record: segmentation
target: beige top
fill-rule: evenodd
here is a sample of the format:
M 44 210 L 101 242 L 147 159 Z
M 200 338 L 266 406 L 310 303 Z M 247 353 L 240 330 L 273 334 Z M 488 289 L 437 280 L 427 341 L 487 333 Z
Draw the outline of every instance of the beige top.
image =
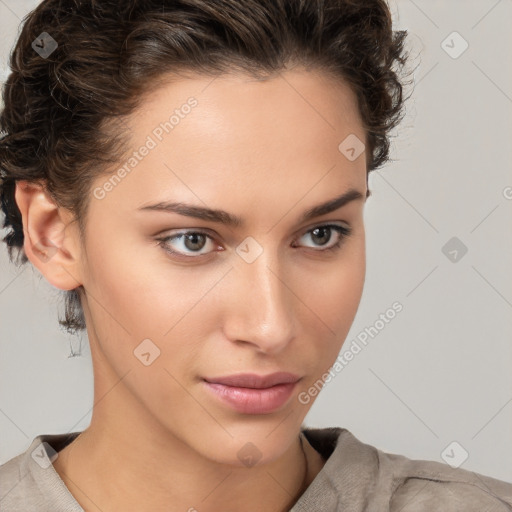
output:
M 310 444 L 322 455 L 326 462 L 322 469 L 289 512 L 388 512 L 485 512 L 512 512 L 512 484 L 441 463 L 432 461 L 412 460 L 400 455 L 386 453 L 362 442 L 344 428 L 307 428 L 302 429 Z M 69 491 L 52 465 L 53 456 L 74 440 L 80 432 L 66 434 L 37 436 L 26 451 L 0 466 L 0 511 L 8 512 L 83 512 L 82 508 Z

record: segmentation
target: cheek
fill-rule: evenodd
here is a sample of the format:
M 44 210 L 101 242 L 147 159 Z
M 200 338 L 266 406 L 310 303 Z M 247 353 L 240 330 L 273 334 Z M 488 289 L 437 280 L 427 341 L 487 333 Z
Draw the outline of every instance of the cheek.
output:
M 127 244 L 113 244 L 104 250 L 91 250 L 89 260 L 90 269 L 86 286 L 88 303 L 94 328 L 91 333 L 100 349 L 95 352 L 119 377 L 128 373 L 125 383 L 135 395 L 153 405 L 156 411 L 161 404 L 180 403 L 188 399 L 178 382 L 183 381 L 183 373 L 195 373 L 201 345 L 207 326 L 204 314 L 208 300 L 202 300 L 225 269 L 207 273 L 195 268 L 166 265 L 165 257 L 155 257 L 160 248 L 139 249 L 135 254 L 129 252 Z M 121 246 L 126 250 L 115 250 Z
M 165 251 L 154 242 L 146 241 L 142 243 L 140 238 L 124 235 L 115 240 L 108 238 L 108 244 L 95 243 L 89 250 L 88 279 L 85 287 L 96 300 L 90 299 L 89 303 L 95 314 L 95 319 L 106 325 L 111 324 L 114 329 L 129 331 L 134 338 L 154 336 L 163 337 L 207 292 L 214 280 L 216 272 L 206 271 L 204 266 L 189 267 L 176 265 L 166 259 Z
M 363 235 L 353 245 L 347 253 L 346 265 L 344 265 L 338 289 L 332 293 L 337 295 L 337 303 L 341 305 L 338 310 L 340 318 L 342 324 L 341 343 L 343 343 L 350 329 L 358 309 L 362 295 L 365 281 L 366 267 L 365 240 Z
M 365 242 L 363 237 L 353 241 L 345 249 L 335 263 L 324 268 L 323 273 L 308 277 L 308 282 L 301 293 L 308 299 L 304 302 L 313 310 L 314 314 L 308 314 L 308 324 L 302 324 L 303 328 L 307 330 L 307 339 L 315 340 L 310 348 L 313 352 L 310 359 L 315 365 L 311 369 L 311 373 L 318 377 L 328 369 L 335 361 L 349 332 L 358 309 L 363 290 L 366 270 L 365 253 Z
M 357 311 L 363 291 L 366 270 L 365 251 L 365 241 L 363 235 L 353 239 L 342 248 L 340 254 L 331 262 L 323 264 L 318 263 L 315 271 L 304 272 L 306 279 L 303 283 L 302 294 L 307 300 L 306 301 L 330 330 L 325 330 L 338 338 L 347 334 Z

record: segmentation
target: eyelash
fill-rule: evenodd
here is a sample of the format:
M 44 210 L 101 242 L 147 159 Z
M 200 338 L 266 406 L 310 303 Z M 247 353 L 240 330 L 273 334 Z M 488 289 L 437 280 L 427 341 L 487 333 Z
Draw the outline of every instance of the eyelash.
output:
M 203 256 L 207 256 L 207 254 L 201 254 L 198 256 L 189 256 L 168 248 L 168 241 L 179 238 L 185 235 L 194 234 L 204 235 L 211 240 L 214 238 L 206 232 L 197 230 L 189 230 L 156 239 L 158 242 L 158 246 L 162 247 L 166 252 L 171 254 L 179 259 L 187 259 L 185 260 L 199 259 Z M 328 228 L 333 229 L 340 235 L 338 241 L 332 246 L 326 249 L 321 249 L 317 250 L 310 247 L 306 249 L 312 249 L 316 252 L 325 253 L 329 253 L 334 252 L 340 249 L 343 242 L 347 238 L 352 234 L 352 228 L 333 224 L 323 224 L 314 227 L 305 232 L 301 237 L 319 228 Z

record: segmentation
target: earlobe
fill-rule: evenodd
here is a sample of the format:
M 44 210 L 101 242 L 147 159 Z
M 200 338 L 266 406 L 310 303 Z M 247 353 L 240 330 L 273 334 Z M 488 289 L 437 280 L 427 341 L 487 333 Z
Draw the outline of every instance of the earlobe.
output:
M 79 265 L 80 259 L 80 246 L 77 239 L 78 234 L 73 222 L 72 215 L 65 209 L 56 205 L 42 184 L 32 183 L 25 181 L 16 181 L 15 199 L 22 216 L 24 239 L 24 250 L 29 260 L 43 275 L 50 284 L 62 290 L 70 290 L 82 285 Z

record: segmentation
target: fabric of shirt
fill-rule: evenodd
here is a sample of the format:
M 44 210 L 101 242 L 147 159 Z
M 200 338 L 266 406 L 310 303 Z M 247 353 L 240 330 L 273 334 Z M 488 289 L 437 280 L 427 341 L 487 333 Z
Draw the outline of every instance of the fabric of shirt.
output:
M 384 452 L 360 441 L 345 428 L 315 428 L 301 427 L 302 431 L 316 451 L 320 453 L 326 462 L 321 470 L 289 512 L 463 512 L 512 512 L 512 484 L 436 461 L 413 460 L 401 455 Z M 58 452 L 74 440 L 80 432 L 66 434 L 36 436 L 28 449 L 0 466 L 0 512 L 85 512 L 69 491 L 52 464 Z M 455 457 L 456 453 L 452 452 L 448 455 Z

